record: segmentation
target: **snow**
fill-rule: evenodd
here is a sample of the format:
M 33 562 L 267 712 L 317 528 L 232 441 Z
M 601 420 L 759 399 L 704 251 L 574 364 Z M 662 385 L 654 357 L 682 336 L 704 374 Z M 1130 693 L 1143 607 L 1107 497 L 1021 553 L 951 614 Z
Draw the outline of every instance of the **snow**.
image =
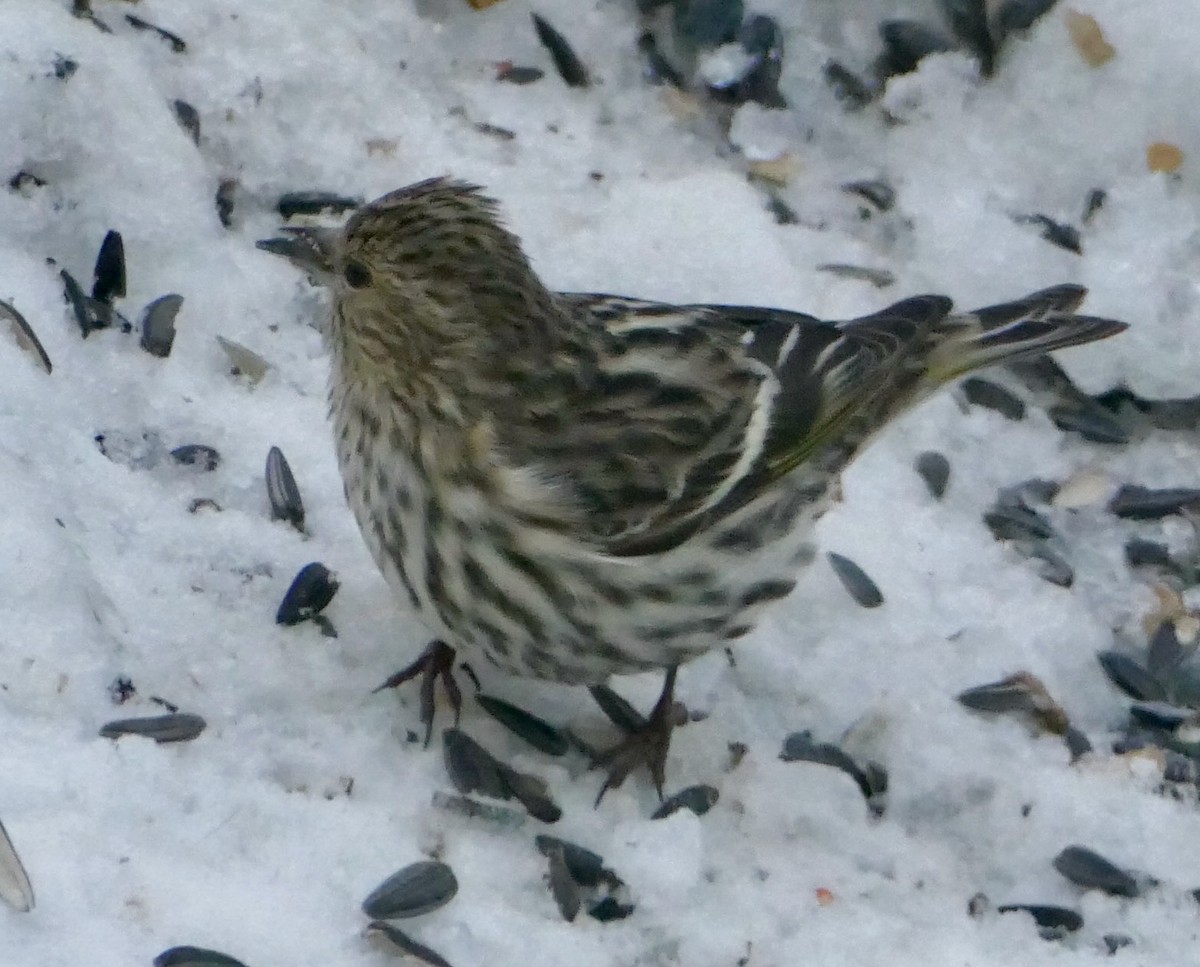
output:
M 1042 581 L 1029 561 L 993 539 L 979 519 L 1004 485 L 1092 470 L 1145 486 L 1196 485 L 1195 435 L 1157 433 L 1117 450 L 1060 434 L 1038 407 L 1017 423 L 942 394 L 896 424 L 845 476 L 843 502 L 820 523 L 820 547 L 848 555 L 879 583 L 887 603 L 871 612 L 855 607 L 822 557 L 730 662 L 719 650 L 681 671 L 679 697 L 703 717 L 675 734 L 666 791 L 708 782 L 722 793 L 710 813 L 648 821 L 657 801 L 642 773 L 591 807 L 601 778 L 576 754 L 552 760 L 523 746 L 468 701 L 462 726 L 508 764 L 543 778 L 565 815 L 554 827 L 465 818 L 430 804 L 449 785 L 438 747 L 421 748 L 415 692 L 370 694 L 427 640 L 372 567 L 344 503 L 327 425 L 320 293 L 253 243 L 276 232 L 279 193 L 314 188 L 365 198 L 447 171 L 488 186 L 552 286 L 687 301 L 753 302 L 845 318 L 919 291 L 941 291 L 972 307 L 1070 280 L 1090 286 L 1086 312 L 1129 320 L 1129 333 L 1058 357 L 1085 392 L 1123 384 L 1146 398 L 1200 395 L 1200 223 L 1196 174 L 1200 129 L 1193 107 L 1200 28 L 1192 0 L 1079 0 L 1118 51 L 1109 65 L 1089 68 L 1068 41 L 1061 5 L 1003 51 L 995 78 L 984 83 L 965 54 L 933 55 L 862 112 L 846 112 L 820 78 L 829 56 L 861 69 L 876 53 L 875 25 L 895 4 L 750 3 L 785 26 L 784 113 L 746 105 L 732 119 L 732 138 L 754 159 L 791 154 L 794 176 L 781 193 L 800 223 L 777 225 L 739 155 L 719 149 L 719 123 L 643 80 L 631 2 L 541 0 L 535 8 L 572 41 L 599 83 L 588 91 L 564 87 L 531 30 L 527 0 L 506 0 L 478 13 L 460 0 L 95 2 L 112 36 L 71 15 L 67 1 L 9 0 L 0 9 L 0 175 L 29 171 L 48 184 L 0 192 L 0 294 L 30 321 L 55 365 L 49 376 L 0 333 L 0 579 L 7 611 L 0 651 L 0 814 L 38 894 L 32 913 L 1 909 L 6 965 L 141 965 L 175 944 L 216 948 L 254 967 L 392 963 L 362 937 L 361 899 L 396 868 L 435 854 L 455 870 L 461 890 L 446 908 L 400 925 L 453 964 L 687 965 L 1100 963 L 1109 932 L 1134 939 L 1116 958 L 1139 964 L 1177 964 L 1198 930 L 1200 823 L 1195 797 L 1160 795 L 1157 772 L 1107 753 L 1129 703 L 1108 684 L 1093 656 L 1152 610 L 1156 597 L 1122 562 L 1121 543 L 1134 530 L 1094 505 L 1049 512 L 1070 543 L 1078 578 L 1069 591 Z M 61 295 L 60 267 L 85 284 L 106 230 L 122 232 L 130 272 L 126 316 L 168 291 L 185 296 L 171 357 L 157 360 L 116 330 L 81 338 Z M 629 886 L 636 912 L 617 923 L 560 919 L 532 836 L 544 830 L 596 850 Z M 1040 677 L 1098 751 L 1073 766 L 1061 739 L 965 711 L 953 695 L 1025 668 Z M 887 812 L 873 819 L 853 781 L 830 767 L 777 759 L 785 735 L 805 728 L 889 769 Z M 598 741 L 615 737 L 583 690 L 487 677 L 486 689 Z M 1075 842 L 1162 882 L 1136 901 L 1080 892 L 1051 868 L 1052 857 Z M 342 587 L 327 612 L 340 637 L 272 622 L 294 573 L 316 559 L 337 572 Z M 216 446 L 223 462 L 213 474 L 159 460 L 139 468 L 104 457 L 96 433 Z M 106 720 L 162 713 L 154 695 L 207 718 L 207 732 L 184 745 L 97 737 Z M 967 901 L 980 890 L 995 903 L 1058 903 L 1084 913 L 1080 933 L 1048 943 L 1025 915 L 968 917 Z M 272 444 L 286 453 L 306 502 L 307 536 L 269 517 L 262 467 Z M 1012 216 L 1037 212 L 1078 226 L 1086 193 L 1100 186 L 1108 200 L 1083 231 L 1083 256 L 1053 247 Z M 897 209 L 865 220 L 841 183 L 882 177 L 897 190 Z M 231 376 L 217 334 L 249 346 L 272 364 L 257 386 Z M 923 449 L 942 450 L 953 467 L 945 500 L 932 500 L 911 465 Z M 815 269 L 832 261 L 889 269 L 897 281 L 885 291 Z M 1186 159 L 1178 175 L 1148 172 L 1145 148 L 1159 139 L 1179 145 Z M 212 198 L 221 179 L 239 180 L 232 229 L 219 224 Z M 634 704 L 649 709 L 660 683 L 645 675 L 613 683 Z M 529 87 L 495 82 L 502 59 L 548 71 Z M 186 54 L 123 21 L 127 10 L 185 38 Z M 171 114 L 175 97 L 199 110 L 199 151 Z M 1135 528 L 1179 547 L 1189 542 L 1178 520 Z M 117 708 L 107 686 L 129 675 L 138 695 Z M 56 56 L 79 63 L 66 81 L 53 76 Z M 933 4 L 915 0 L 903 9 L 934 21 Z M 730 769 L 728 743 L 745 743 L 745 759 Z

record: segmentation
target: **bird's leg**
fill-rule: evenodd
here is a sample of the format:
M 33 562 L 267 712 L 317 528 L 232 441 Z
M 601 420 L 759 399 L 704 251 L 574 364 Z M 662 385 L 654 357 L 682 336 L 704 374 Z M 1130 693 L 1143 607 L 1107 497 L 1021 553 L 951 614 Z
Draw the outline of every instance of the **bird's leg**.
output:
M 667 670 L 662 691 L 648 719 L 635 728 L 630 729 L 627 737 L 615 746 L 596 757 L 595 765 L 608 767 L 608 775 L 596 799 L 597 806 L 608 789 L 619 787 L 630 773 L 640 765 L 647 766 L 659 798 L 663 798 L 666 760 L 672 731 L 678 720 L 674 694 L 677 666 L 670 666 Z
M 426 727 L 424 745 L 429 747 L 436 704 L 434 691 L 436 680 L 440 677 L 447 695 L 450 706 L 454 713 L 456 727 L 459 721 L 462 702 L 461 693 L 453 674 L 454 649 L 441 640 L 433 640 L 416 660 L 390 677 L 372 692 L 378 692 L 384 689 L 396 687 L 420 676 L 420 720 Z

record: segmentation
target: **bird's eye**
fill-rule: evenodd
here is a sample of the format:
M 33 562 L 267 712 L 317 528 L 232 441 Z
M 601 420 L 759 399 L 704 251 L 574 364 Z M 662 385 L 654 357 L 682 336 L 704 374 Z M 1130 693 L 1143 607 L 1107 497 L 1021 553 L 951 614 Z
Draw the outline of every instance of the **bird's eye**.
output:
M 356 261 L 350 261 L 344 267 L 343 274 L 346 282 L 351 288 L 360 289 L 365 287 L 370 284 L 371 278 L 369 270 L 360 262 Z

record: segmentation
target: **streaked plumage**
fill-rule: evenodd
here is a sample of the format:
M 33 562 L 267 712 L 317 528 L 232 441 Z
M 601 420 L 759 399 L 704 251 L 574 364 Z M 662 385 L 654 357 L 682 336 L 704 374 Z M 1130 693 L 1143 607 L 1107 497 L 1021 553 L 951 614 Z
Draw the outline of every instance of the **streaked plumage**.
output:
M 307 233 L 281 246 L 331 285 L 332 412 L 346 494 L 371 552 L 392 585 L 437 635 L 511 673 L 575 683 L 598 683 L 610 675 L 676 665 L 748 632 L 763 606 L 790 593 L 799 569 L 812 558 L 811 526 L 830 504 L 839 474 L 876 430 L 942 384 L 974 368 L 1112 336 L 1124 324 L 1072 314 L 1086 293 L 1078 286 L 1057 286 L 1008 304 L 958 315 L 944 296 L 913 297 L 863 319 L 831 324 L 794 311 L 734 306 L 670 305 L 606 295 L 551 292 L 534 275 L 516 239 L 498 223 L 495 206 L 477 187 L 436 178 L 386 195 L 357 212 L 340 232 Z

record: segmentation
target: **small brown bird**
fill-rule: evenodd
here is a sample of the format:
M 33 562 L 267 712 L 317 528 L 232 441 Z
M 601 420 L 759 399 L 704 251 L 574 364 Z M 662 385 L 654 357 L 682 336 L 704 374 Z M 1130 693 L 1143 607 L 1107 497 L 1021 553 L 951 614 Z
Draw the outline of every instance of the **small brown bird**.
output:
M 919 295 L 852 322 L 825 322 L 797 312 L 739 306 L 663 304 L 608 295 L 553 292 L 533 272 L 516 238 L 499 223 L 496 204 L 474 186 L 439 177 L 392 192 L 358 210 L 341 230 L 301 229 L 259 245 L 298 263 L 334 293 L 328 337 L 332 358 L 331 402 L 338 456 L 347 498 L 371 553 L 392 587 L 441 639 L 385 686 L 423 676 L 422 718 L 432 727 L 434 679 L 440 675 L 458 706 L 450 669 L 455 648 L 483 657 L 504 672 L 569 683 L 597 684 L 616 674 L 665 669 L 665 689 L 647 723 L 603 758 L 611 770 L 601 794 L 640 764 L 647 764 L 660 794 L 673 716 L 673 689 L 677 665 L 749 633 L 764 606 L 791 593 L 798 571 L 813 559 L 813 525 L 832 502 L 839 475 L 878 429 L 946 382 L 977 368 L 1105 338 L 1124 330 L 1124 323 L 1073 314 L 1086 294 L 1082 286 L 1060 285 L 1006 304 L 957 315 L 945 296 Z

